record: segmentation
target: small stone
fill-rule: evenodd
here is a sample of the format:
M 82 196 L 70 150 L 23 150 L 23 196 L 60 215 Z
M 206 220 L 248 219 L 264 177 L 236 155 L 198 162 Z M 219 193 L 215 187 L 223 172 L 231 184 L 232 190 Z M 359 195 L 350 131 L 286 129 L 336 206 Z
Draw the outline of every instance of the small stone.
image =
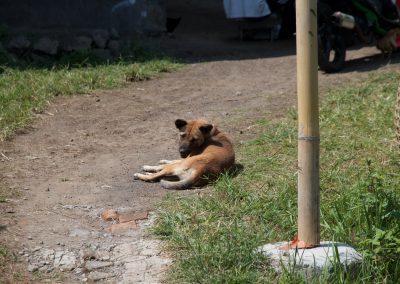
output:
M 31 46 L 31 42 L 24 36 L 17 36 L 10 41 L 7 48 L 8 48 L 8 50 L 18 55 L 22 55 L 26 53 L 30 48 Z
M 90 271 L 103 268 L 106 267 L 112 266 L 113 264 L 112 262 L 94 261 L 87 261 L 85 265 L 85 268 L 89 271 Z
M 34 252 L 38 251 L 43 248 L 39 246 L 38 246 L 36 247 L 31 251 Z
M 77 206 L 73 205 L 63 205 L 62 208 L 67 209 L 73 209 Z
M 112 245 L 110 245 L 107 250 L 110 252 L 118 245 L 114 244 Z
M 120 54 L 120 47 L 121 49 L 119 41 L 115 40 L 110 40 L 107 45 L 107 48 L 112 52 L 110 53 L 114 56 L 119 56 Z
M 38 266 L 33 264 L 29 264 L 27 269 L 28 269 L 29 272 L 34 272 L 38 270 L 40 268 Z
M 28 240 L 32 240 L 33 239 L 32 236 L 28 236 L 27 238 Z
M 80 252 L 80 256 L 83 260 L 96 259 L 97 257 L 97 255 L 95 251 L 91 249 L 85 249 Z
M 58 264 L 59 264 L 60 270 L 62 269 L 64 272 L 64 270 L 69 271 L 75 268 L 76 267 L 76 263 L 77 261 L 75 256 L 74 253 L 70 252 L 66 252 L 61 258 L 61 259 Z
M 25 188 L 22 189 L 26 190 L 31 190 L 29 188 L 25 187 Z
M 92 40 L 90 37 L 84 36 L 77 36 L 73 41 L 71 45 L 71 50 L 74 51 L 86 51 L 90 49 L 92 44 Z
M 117 220 L 119 216 L 119 213 L 115 210 L 111 209 L 108 209 L 104 210 L 101 216 L 103 220 L 108 221 Z
M 45 272 L 49 269 L 48 268 L 47 266 L 43 266 L 38 269 L 40 272 Z
M 90 272 L 87 278 L 90 280 L 95 281 L 96 281 L 112 277 L 116 274 L 111 273 L 107 273 L 101 272 L 93 271 L 91 272 Z
M 95 30 L 92 34 L 93 41 L 95 46 L 101 49 L 104 49 L 110 37 L 110 35 L 108 31 L 99 29 L 100 30 Z
M 110 32 L 110 39 L 113 40 L 118 40 L 120 37 L 118 31 L 114 28 L 112 28 Z
M 37 43 L 35 43 L 33 47 L 34 51 L 48 55 L 55 55 L 58 53 L 59 47 L 59 43 L 57 40 L 53 40 L 47 37 L 41 37 Z
M 86 238 L 90 236 L 90 231 L 83 229 L 79 228 L 75 228 L 71 230 L 69 236 L 73 237 Z

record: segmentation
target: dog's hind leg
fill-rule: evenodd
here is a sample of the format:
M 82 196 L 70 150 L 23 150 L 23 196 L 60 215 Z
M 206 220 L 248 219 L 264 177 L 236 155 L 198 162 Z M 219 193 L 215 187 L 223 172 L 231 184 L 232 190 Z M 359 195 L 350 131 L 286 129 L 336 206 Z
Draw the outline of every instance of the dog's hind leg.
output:
M 189 188 L 194 186 L 198 174 L 195 170 L 191 170 L 191 171 L 183 173 L 179 175 L 178 175 L 180 179 L 179 181 L 170 181 L 162 179 L 160 182 L 162 187 L 166 189 L 173 189 L 180 190 Z
M 165 165 L 161 165 L 155 166 L 144 165 L 142 168 L 143 171 L 147 172 L 151 172 L 153 173 L 158 172 L 164 169 Z
M 150 174 L 148 173 L 144 174 L 140 173 L 135 173 L 134 175 L 134 179 L 139 179 L 145 181 L 156 181 L 160 179 L 161 177 L 175 175 L 174 170 L 175 170 L 173 166 L 169 165 L 163 165 L 163 169 L 155 173 Z

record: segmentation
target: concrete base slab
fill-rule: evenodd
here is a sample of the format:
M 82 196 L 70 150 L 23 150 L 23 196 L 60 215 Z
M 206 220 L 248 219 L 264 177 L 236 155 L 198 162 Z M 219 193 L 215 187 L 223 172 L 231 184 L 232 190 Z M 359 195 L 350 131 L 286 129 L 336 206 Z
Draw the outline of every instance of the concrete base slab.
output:
M 358 265 L 362 263 L 362 256 L 353 248 L 347 244 L 328 241 L 323 241 L 318 247 L 306 249 L 282 249 L 290 243 L 286 242 L 282 242 L 267 244 L 258 248 L 258 251 L 268 257 L 271 262 L 272 267 L 280 274 L 284 269 L 291 271 L 296 268 L 304 271 L 308 276 L 312 275 L 319 274 L 325 271 L 331 271 L 337 265 L 341 265 L 346 269 L 354 271 Z

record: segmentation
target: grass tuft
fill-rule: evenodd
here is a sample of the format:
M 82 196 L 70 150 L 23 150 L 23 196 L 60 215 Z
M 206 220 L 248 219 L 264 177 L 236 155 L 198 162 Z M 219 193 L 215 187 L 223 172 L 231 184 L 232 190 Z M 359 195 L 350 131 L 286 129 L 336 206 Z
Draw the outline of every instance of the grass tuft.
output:
M 307 279 L 297 271 L 287 271 L 278 275 L 269 268 L 267 260 L 255 252 L 255 248 L 269 242 L 292 240 L 297 230 L 297 126 L 296 115 L 292 114 L 282 122 L 261 122 L 262 133 L 255 139 L 237 148 L 238 161 L 245 169 L 237 177 L 223 176 L 216 182 L 212 191 L 204 191 L 198 196 L 179 198 L 169 196 L 163 203 L 164 210 L 157 220 L 154 233 L 167 240 L 169 249 L 177 259 L 170 273 L 170 281 L 176 283 L 318 283 L 322 282 L 337 283 L 396 283 L 400 277 L 400 252 L 399 248 L 400 234 L 400 152 L 395 143 L 395 133 L 393 127 L 393 113 L 397 87 L 400 79 L 400 73 L 375 74 L 362 83 L 331 91 L 324 97 L 320 114 L 321 138 L 321 239 L 349 243 L 364 255 L 364 261 L 357 276 L 347 272 L 341 266 L 336 266 L 333 271 L 324 273 L 315 279 Z

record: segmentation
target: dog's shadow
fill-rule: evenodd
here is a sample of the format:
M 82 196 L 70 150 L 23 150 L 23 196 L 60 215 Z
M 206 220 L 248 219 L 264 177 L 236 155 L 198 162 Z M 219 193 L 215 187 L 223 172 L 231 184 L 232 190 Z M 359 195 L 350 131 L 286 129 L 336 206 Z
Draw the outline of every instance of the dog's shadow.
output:
M 225 171 L 224 175 L 229 176 L 227 177 L 233 178 L 237 177 L 244 169 L 244 165 L 235 163 L 229 170 Z M 213 181 L 205 182 L 205 184 L 199 186 L 189 187 L 191 188 L 186 188 L 187 191 L 205 188 L 210 185 L 212 186 L 213 185 L 218 181 L 218 178 L 217 178 Z M 179 178 L 176 176 L 166 176 L 162 178 L 169 181 L 179 181 Z
M 241 164 L 236 163 L 225 173 L 229 176 L 233 178 L 237 176 L 242 172 L 243 172 L 244 168 L 245 167 Z

